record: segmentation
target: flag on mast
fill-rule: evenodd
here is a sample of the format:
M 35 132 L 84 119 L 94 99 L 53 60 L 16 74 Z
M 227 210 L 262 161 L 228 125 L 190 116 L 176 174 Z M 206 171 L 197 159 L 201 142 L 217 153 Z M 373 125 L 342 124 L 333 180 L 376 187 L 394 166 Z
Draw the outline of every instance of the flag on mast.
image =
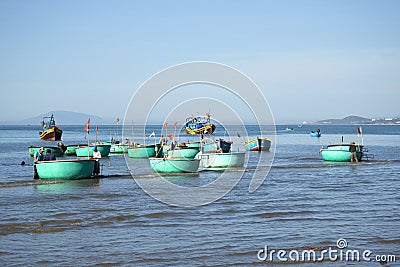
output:
M 359 135 L 362 134 L 362 127 L 361 126 L 357 128 L 357 131 Z
M 90 124 L 90 117 L 89 117 L 87 122 L 84 128 L 84 132 L 85 131 L 89 132 Z
M 95 133 L 96 131 L 96 136 L 98 133 L 98 124 L 96 127 Z
M 151 137 L 155 137 L 155 132 L 154 131 L 148 136 Z
M 163 127 L 166 128 L 167 128 L 168 124 L 169 123 L 164 123 Z
M 174 124 L 174 128 L 176 128 L 178 123 L 179 122 L 175 122 Z
M 120 123 L 119 122 L 119 118 L 117 116 L 116 120 L 116 124 Z

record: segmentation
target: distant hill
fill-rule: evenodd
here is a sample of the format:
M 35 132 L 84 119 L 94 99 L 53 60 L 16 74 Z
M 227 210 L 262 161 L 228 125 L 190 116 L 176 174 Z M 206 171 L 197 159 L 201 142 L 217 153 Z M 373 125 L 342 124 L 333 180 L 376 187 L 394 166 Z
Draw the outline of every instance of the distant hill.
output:
M 315 122 L 315 124 L 329 124 L 342 125 L 361 124 L 371 124 L 372 120 L 371 119 L 358 116 L 348 116 L 342 119 L 328 119 Z
M 98 116 L 82 113 L 70 111 L 48 111 L 50 112 L 33 117 L 22 120 L 21 121 L 13 122 L 13 124 L 32 125 L 36 125 L 34 124 L 40 125 L 40 123 L 43 119 L 44 116 L 50 116 L 53 114 L 57 125 L 84 125 L 87 121 L 90 116 L 91 124 L 101 125 L 104 124 L 111 124 L 116 123 L 109 119 L 104 119 Z

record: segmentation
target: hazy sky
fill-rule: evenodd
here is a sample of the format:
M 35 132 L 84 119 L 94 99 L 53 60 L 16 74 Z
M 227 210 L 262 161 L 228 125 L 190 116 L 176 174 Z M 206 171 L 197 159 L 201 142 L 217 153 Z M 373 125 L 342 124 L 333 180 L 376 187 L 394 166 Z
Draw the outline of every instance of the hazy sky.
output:
M 69 110 L 113 118 L 117 116 L 122 117 L 135 90 L 152 75 L 169 66 L 190 61 L 213 61 L 229 65 L 243 72 L 258 85 L 266 97 L 277 123 L 287 123 L 357 115 L 368 117 L 399 116 L 400 80 L 400 1 L 337 1 L 231 1 L 27 1 L 1 0 L 0 5 L 0 121 L 33 117 L 51 110 Z M 208 110 L 193 110 L 202 113 Z

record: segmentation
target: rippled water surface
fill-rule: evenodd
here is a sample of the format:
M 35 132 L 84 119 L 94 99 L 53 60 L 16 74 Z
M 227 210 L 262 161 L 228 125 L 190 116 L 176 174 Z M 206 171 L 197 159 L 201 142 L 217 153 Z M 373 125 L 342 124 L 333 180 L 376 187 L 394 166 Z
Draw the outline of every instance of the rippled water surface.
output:
M 257 167 L 259 153 L 248 153 L 248 168 L 234 189 L 216 202 L 199 207 L 186 208 L 167 205 L 159 202 L 142 191 L 132 178 L 122 155 L 114 155 L 101 160 L 104 178 L 75 181 L 37 181 L 32 179 L 32 161 L 28 153 L 28 146 L 42 144 L 38 139 L 38 127 L 28 126 L 0 126 L 0 262 L 7 266 L 218 266 L 251 266 L 262 262 L 257 257 L 257 252 L 265 248 L 288 251 L 293 250 L 336 248 L 336 241 L 341 238 L 346 239 L 348 249 L 373 251 L 373 255 L 395 255 L 400 262 L 400 126 L 363 126 L 365 145 L 376 158 L 357 164 L 344 163 L 338 164 L 323 162 L 318 152 L 321 146 L 339 142 L 342 135 L 346 142 L 357 141 L 356 126 L 319 126 L 322 132 L 322 138 L 311 138 L 309 132 L 315 128 L 311 126 L 293 127 L 294 131 L 285 131 L 286 125 L 277 127 L 277 138 L 275 158 L 269 174 L 260 188 L 253 193 L 249 193 L 248 187 L 255 168 L 266 168 L 263 164 Z M 220 173 L 209 171 L 197 175 L 171 176 L 164 178 L 178 185 L 191 187 L 204 185 L 217 179 Z M 64 126 L 64 144 L 85 142 L 82 126 Z M 132 173 L 139 179 L 162 179 L 152 173 L 147 160 L 137 160 Z M 381 266 L 377 263 L 352 263 L 340 261 L 330 261 L 325 259 L 321 264 L 331 266 L 362 265 Z M 99 140 L 108 140 L 114 128 L 110 126 L 100 130 Z M 234 148 L 243 150 L 232 126 Z M 255 127 L 247 126 L 250 136 L 259 135 Z M 234 179 L 242 172 L 231 171 L 227 174 Z M 272 160 L 273 152 L 262 152 L 267 154 L 268 160 Z M 216 136 L 224 136 L 224 131 L 217 131 Z M 274 261 L 279 266 L 289 263 Z M 20 166 L 21 161 L 25 161 L 28 165 Z M 386 266 L 396 266 L 389 261 Z M 189 196 L 169 196 L 185 198 Z

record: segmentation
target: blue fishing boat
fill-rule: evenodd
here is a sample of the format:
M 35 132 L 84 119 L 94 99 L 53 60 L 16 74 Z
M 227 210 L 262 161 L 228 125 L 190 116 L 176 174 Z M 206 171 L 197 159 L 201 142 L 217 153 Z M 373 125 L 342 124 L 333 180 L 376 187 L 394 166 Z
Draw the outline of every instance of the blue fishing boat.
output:
M 208 113 L 207 112 L 205 117 L 198 116 L 196 117 L 192 116 L 187 118 L 186 121 L 185 126 L 185 130 L 187 133 L 192 135 L 197 134 L 212 134 L 215 130 L 215 125 L 210 122 L 210 117 L 212 116 Z
M 317 138 L 321 137 L 321 133 L 319 128 L 315 133 L 315 131 L 311 131 L 310 133 L 311 137 L 319 137 Z
M 61 140 L 62 132 L 62 130 L 56 126 L 55 120 L 53 114 L 50 117 L 46 116 L 47 117 L 43 117 L 42 125 L 43 131 L 39 133 L 40 139 L 46 141 L 56 141 Z
M 269 151 L 271 145 L 271 141 L 269 139 L 265 138 L 260 138 L 258 137 L 256 138 L 244 143 L 245 149 L 248 151 Z

